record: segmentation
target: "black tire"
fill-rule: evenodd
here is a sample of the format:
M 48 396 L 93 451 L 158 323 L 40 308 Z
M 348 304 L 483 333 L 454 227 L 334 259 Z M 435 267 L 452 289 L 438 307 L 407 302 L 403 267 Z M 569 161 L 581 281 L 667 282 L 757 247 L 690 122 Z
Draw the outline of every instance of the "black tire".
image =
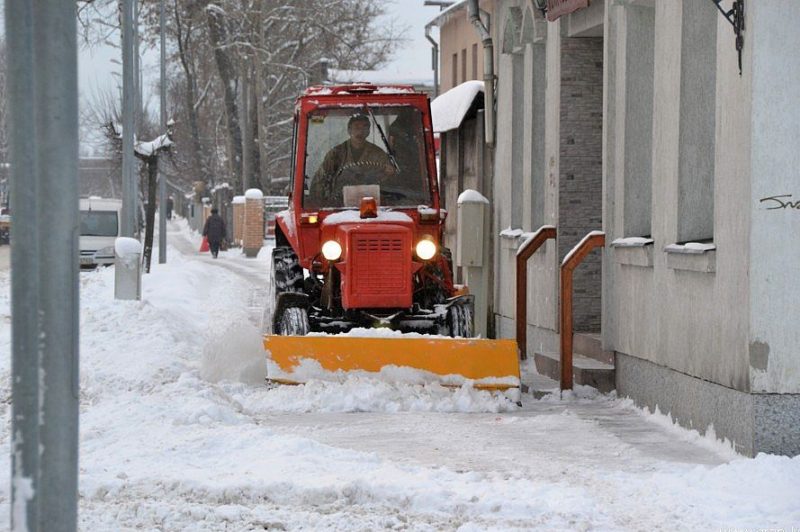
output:
M 281 293 L 288 292 L 303 292 L 304 282 L 303 270 L 299 263 L 298 257 L 292 249 L 287 247 L 275 247 L 272 252 L 273 267 L 272 270 L 272 280 L 275 296 Z
M 281 335 L 304 336 L 308 334 L 309 330 L 309 322 L 306 309 L 299 307 L 289 307 L 284 310 L 280 319 L 276 333 Z
M 447 321 L 449 332 L 449 336 L 454 337 L 469 338 L 473 338 L 473 320 L 471 307 L 469 305 L 455 304 L 448 308 L 447 317 Z

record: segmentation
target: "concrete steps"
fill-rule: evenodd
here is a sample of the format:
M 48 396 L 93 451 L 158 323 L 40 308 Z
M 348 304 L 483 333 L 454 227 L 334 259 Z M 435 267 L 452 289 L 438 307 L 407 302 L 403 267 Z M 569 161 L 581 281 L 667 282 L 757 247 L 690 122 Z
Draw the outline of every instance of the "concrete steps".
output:
M 573 378 L 575 384 L 588 385 L 596 388 L 602 392 L 608 392 L 615 389 L 615 369 L 613 363 L 613 352 L 603 351 L 601 345 L 600 336 L 596 334 L 579 333 L 574 335 L 573 346 Z M 541 375 L 556 381 L 560 381 L 560 354 L 556 352 L 534 352 L 535 370 Z

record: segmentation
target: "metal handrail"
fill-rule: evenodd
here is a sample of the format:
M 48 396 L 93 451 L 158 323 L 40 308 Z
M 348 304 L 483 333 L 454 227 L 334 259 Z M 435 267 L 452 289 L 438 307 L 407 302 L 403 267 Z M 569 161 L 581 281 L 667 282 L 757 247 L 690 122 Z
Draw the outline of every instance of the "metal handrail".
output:
M 560 390 L 569 390 L 573 389 L 573 316 L 572 305 L 573 283 L 573 271 L 594 248 L 605 246 L 605 234 L 596 230 L 586 235 L 569 253 L 562 262 L 560 270 L 560 374 Z
M 527 359 L 527 262 L 530 258 L 547 240 L 556 238 L 557 232 L 556 228 L 548 225 L 543 225 L 517 250 L 516 261 L 516 338 L 519 357 L 521 361 Z

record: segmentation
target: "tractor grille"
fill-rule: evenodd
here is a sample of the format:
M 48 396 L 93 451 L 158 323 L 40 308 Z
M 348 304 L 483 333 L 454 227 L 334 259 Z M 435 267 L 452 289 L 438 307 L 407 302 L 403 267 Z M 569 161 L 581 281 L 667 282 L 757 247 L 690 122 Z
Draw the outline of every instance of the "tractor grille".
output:
M 357 233 L 352 235 L 352 254 L 350 258 L 351 278 L 351 293 L 358 305 L 376 308 L 403 307 L 411 304 L 406 302 L 410 295 L 411 271 L 410 235 L 402 233 L 384 234 Z

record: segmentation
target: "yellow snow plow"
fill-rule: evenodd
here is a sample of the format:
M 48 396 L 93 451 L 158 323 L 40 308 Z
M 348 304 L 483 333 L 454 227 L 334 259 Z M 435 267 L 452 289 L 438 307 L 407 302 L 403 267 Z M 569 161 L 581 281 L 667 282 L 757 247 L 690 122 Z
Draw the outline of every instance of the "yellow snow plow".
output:
M 474 388 L 503 391 L 520 387 L 520 375 L 515 340 L 458 339 L 416 336 L 410 337 L 302 336 L 265 335 L 263 344 L 268 352 L 268 378 L 272 381 L 285 384 L 304 383 L 311 379 L 341 380 L 348 375 L 375 375 L 383 380 L 416 384 L 435 382 L 447 386 L 460 386 L 469 380 Z

